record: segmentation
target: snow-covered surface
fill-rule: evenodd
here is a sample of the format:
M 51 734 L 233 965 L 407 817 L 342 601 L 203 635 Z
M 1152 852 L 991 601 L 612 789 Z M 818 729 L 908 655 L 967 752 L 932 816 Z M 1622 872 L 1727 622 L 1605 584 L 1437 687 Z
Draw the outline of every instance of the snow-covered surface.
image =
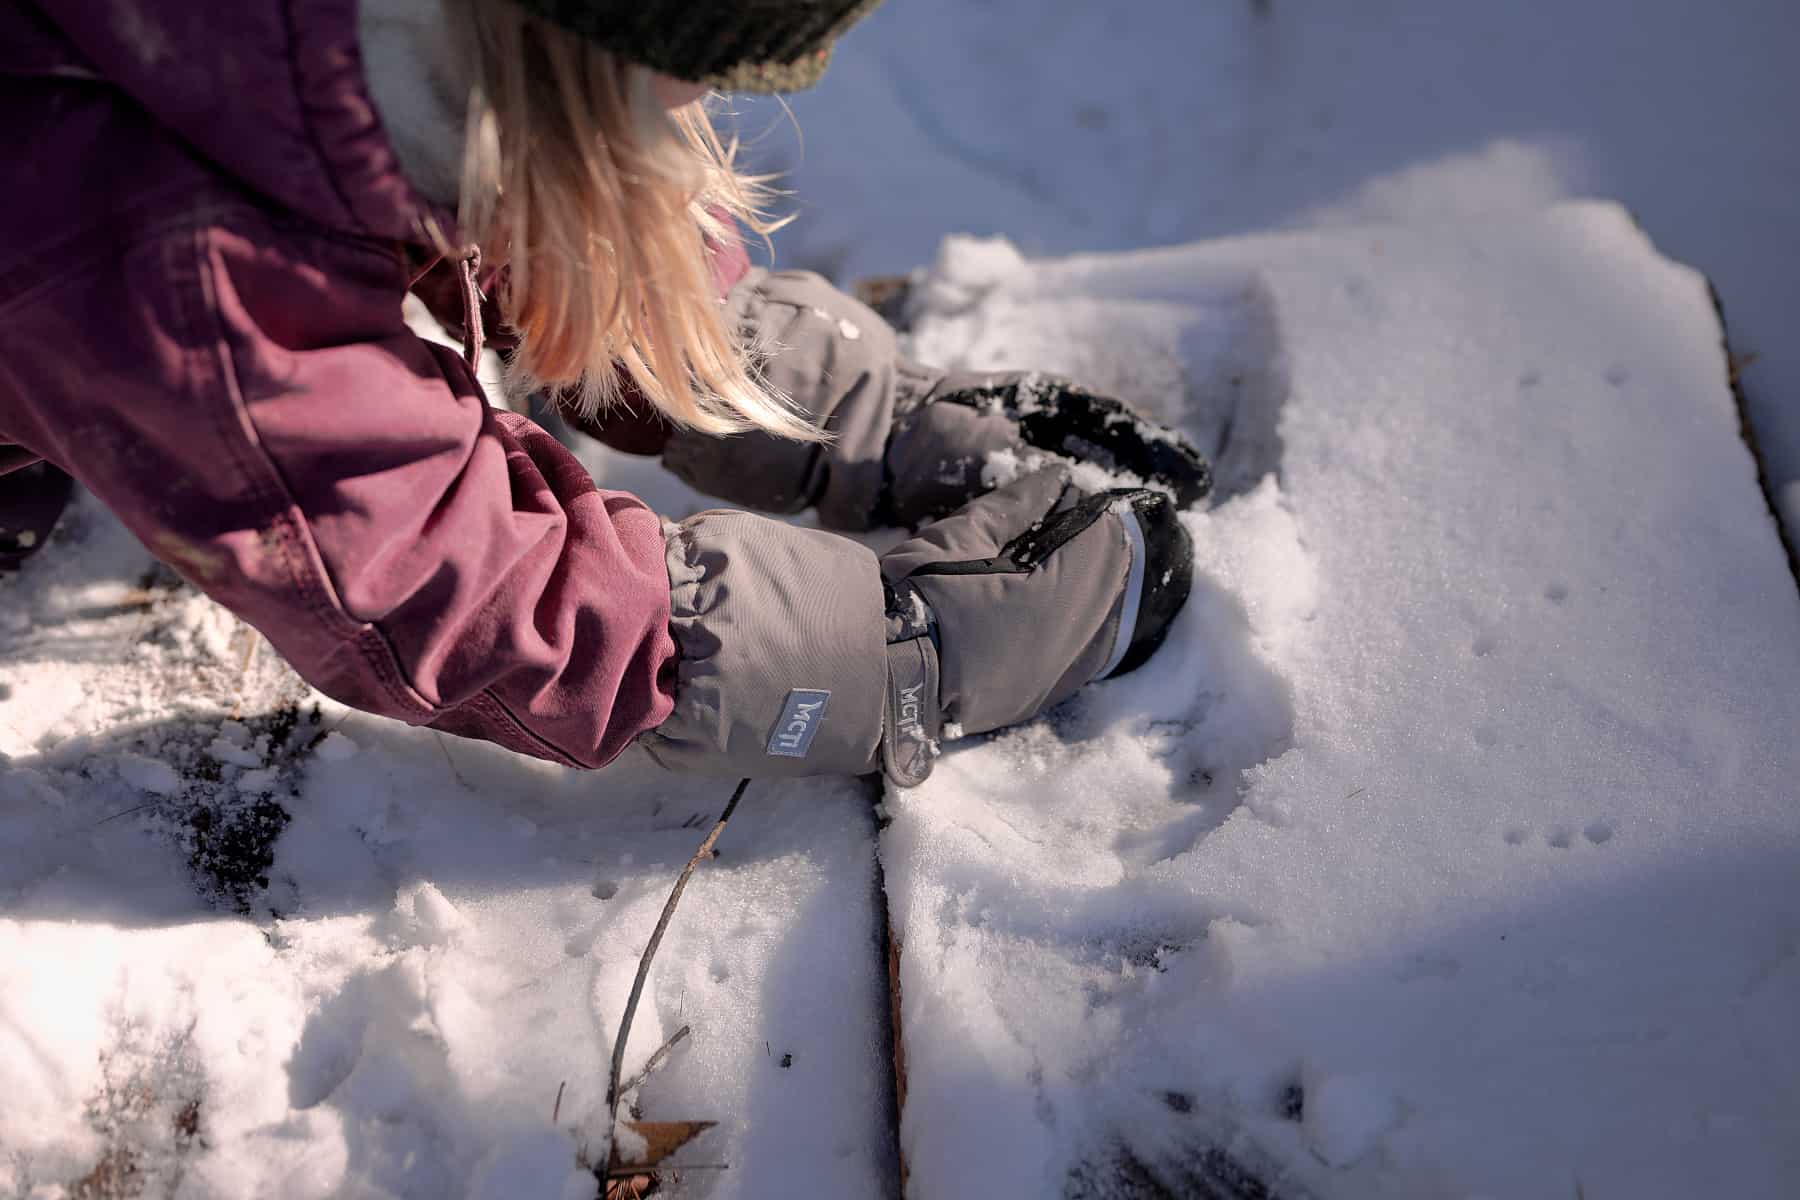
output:
M 1523 220 L 1259 237 L 1153 253 L 1025 263 L 999 243 L 950 243 L 921 287 L 915 350 L 935 362 L 1064 370 L 1178 420 L 1225 453 L 1226 496 L 1190 523 L 1201 580 L 1167 647 L 1135 676 L 1090 689 L 1048 720 L 950 751 L 924 788 L 889 795 L 882 856 L 900 956 L 908 1094 L 900 1138 L 915 1197 L 1253 1195 L 1220 1184 L 1243 1176 L 1315 1196 L 1785 1196 L 1800 1187 L 1800 602 L 1736 425 L 1715 318 L 1701 277 L 1660 257 L 1619 208 L 1588 204 Z
M 639 954 L 675 876 L 727 798 L 717 781 L 678 780 L 640 760 L 594 776 L 322 704 L 226 613 L 163 576 L 114 520 L 87 499 L 23 576 L 0 580 L 0 1118 L 0 1197 L 593 1197 L 596 1183 L 577 1158 L 604 1159 L 607 1060 Z M 717 1197 L 789 1195 L 798 1163 L 822 1195 L 881 1196 L 894 1178 L 883 1016 L 886 1000 L 869 798 L 858 784 L 832 780 L 753 788 L 683 899 L 635 1019 L 627 1075 L 683 1024 L 693 1030 L 637 1094 L 646 1119 L 718 1119 L 678 1160 L 730 1167 L 689 1176 Z M 271 861 L 258 864 L 250 847 L 278 833 Z
M 1146 667 L 1029 727 L 952 751 L 926 789 L 892 796 L 881 850 L 900 955 L 909 1097 L 900 1133 L 914 1196 L 1373 1195 L 1781 1196 L 1800 1188 L 1800 771 L 1800 606 L 1736 430 L 1703 281 L 1658 256 L 1618 209 L 1592 205 L 1525 220 L 1287 235 L 1031 264 L 1003 242 L 953 241 L 918 287 L 915 351 L 929 360 L 1069 372 L 1182 424 L 1219 457 L 1220 503 L 1190 520 L 1202 577 L 1169 646 Z M 0 595 L 0 1195 L 590 1196 L 607 1057 L 629 976 L 671 879 L 725 796 L 630 760 L 594 777 L 321 705 L 228 615 L 159 574 L 113 519 L 85 499 L 45 552 Z M 681 1196 L 883 1195 L 896 1187 L 870 798 L 849 781 L 755 787 L 683 902 L 640 1013 L 627 1070 L 685 1023 L 694 1029 L 638 1096 L 646 1118 L 722 1121 L 687 1152 Z M 649 463 L 588 448 L 595 473 L 678 516 L 705 502 Z
M 1724 296 L 1756 426 L 1800 528 L 1800 231 L 1791 214 L 1800 179 L 1800 14 L 1786 1 L 1257 0 L 1112 6 L 1069 0 L 904 0 L 852 33 L 821 88 L 794 98 L 804 154 L 767 104 L 744 103 L 756 161 L 791 169 L 803 219 L 778 237 L 782 261 L 851 277 L 913 268 L 952 230 L 1008 234 L 1029 254 L 1129 250 L 1261 230 L 1397 220 L 1438 231 L 1351 230 L 1029 266 L 1004 244 L 959 242 L 924 283 L 917 350 L 931 359 L 1073 372 L 1227 444 L 1222 504 L 1193 519 L 1204 578 L 1170 648 L 1143 671 L 1030 728 L 951 754 L 927 790 L 894 798 L 881 847 L 903 952 L 910 1100 L 902 1134 L 915 1196 L 1182 1194 L 1240 1173 L 1318 1196 L 1783 1196 L 1800 1190 L 1800 804 L 1796 779 L 1800 614 L 1738 442 L 1704 292 L 1607 209 L 1496 223 L 1577 193 L 1620 196 L 1668 253 L 1707 272 Z M 630 763 L 580 776 L 317 703 L 226 614 L 161 577 L 113 520 L 86 500 L 46 553 L 0 594 L 0 1195 L 586 1196 L 617 1009 L 667 886 L 725 795 Z M 858 788 L 833 782 L 754 789 L 684 900 L 639 1013 L 632 1065 L 684 1023 L 694 1030 L 640 1093 L 646 1118 L 716 1118 L 678 1195 L 872 1197 L 894 1188 L 872 823 Z M 588 448 L 595 473 L 677 517 L 704 502 L 651 463 Z
M 1442 219 L 1535 207 L 1570 195 L 1616 198 L 1632 209 L 1665 252 L 1706 272 L 1721 290 L 1742 369 L 1749 402 L 1777 484 L 1786 481 L 1789 528 L 1800 531 L 1800 344 L 1791 329 L 1800 305 L 1800 139 L 1792 135 L 1800 103 L 1800 11 L 1790 0 L 1169 0 L 1117 5 L 1081 0 L 909 0 L 886 4 L 844 40 L 821 86 L 790 98 L 799 136 L 772 101 L 737 100 L 756 162 L 789 169 L 801 221 L 777 239 L 780 258 L 850 279 L 925 263 L 945 233 L 1005 234 L 1031 256 L 1132 249 L 1323 222 Z

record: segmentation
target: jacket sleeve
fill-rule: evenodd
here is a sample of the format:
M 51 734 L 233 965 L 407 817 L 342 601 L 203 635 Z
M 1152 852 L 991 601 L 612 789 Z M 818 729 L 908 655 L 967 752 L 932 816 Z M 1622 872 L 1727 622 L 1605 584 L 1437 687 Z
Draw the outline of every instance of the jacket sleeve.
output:
M 598 489 L 576 459 L 525 418 L 491 409 L 458 356 L 413 336 L 400 319 L 406 265 L 391 247 L 299 227 L 249 206 L 137 245 L 126 254 L 122 335 L 141 341 L 150 377 L 108 379 L 105 399 L 88 396 L 61 459 L 167 563 L 260 630 L 312 685 L 350 705 L 571 765 L 598 767 L 668 715 L 674 663 L 663 539 L 656 516 L 634 496 Z

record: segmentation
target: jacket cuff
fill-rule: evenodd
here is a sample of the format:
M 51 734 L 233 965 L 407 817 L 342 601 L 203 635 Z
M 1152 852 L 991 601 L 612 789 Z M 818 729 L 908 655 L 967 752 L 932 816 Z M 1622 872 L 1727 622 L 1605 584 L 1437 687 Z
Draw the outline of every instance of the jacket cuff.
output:
M 673 713 L 640 741 L 652 757 L 666 767 L 709 774 L 763 777 L 875 771 L 883 721 L 887 667 L 882 580 L 874 552 L 847 538 L 792 526 L 744 511 L 704 511 L 679 525 L 665 525 L 671 594 L 670 628 L 679 651 Z

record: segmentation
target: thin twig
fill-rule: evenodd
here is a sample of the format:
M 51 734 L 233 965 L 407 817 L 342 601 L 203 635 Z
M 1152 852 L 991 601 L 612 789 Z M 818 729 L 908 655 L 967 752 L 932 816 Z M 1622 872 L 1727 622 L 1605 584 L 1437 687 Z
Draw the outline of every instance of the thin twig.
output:
M 106 817 L 94 823 L 93 828 L 147 809 L 154 807 L 156 802 L 152 801 L 140 804 Z
M 656 1176 L 665 1172 L 672 1173 L 691 1170 L 711 1170 L 722 1171 L 731 1169 L 728 1163 L 696 1163 L 662 1164 L 652 1165 L 629 1165 L 605 1172 L 605 1179 L 616 1181 L 637 1177 Z
M 567 1080 L 560 1082 L 553 1107 L 552 1123 L 555 1125 L 558 1119 L 560 1111 L 560 1106 Z
M 629 1094 L 643 1083 L 666 1059 L 676 1045 L 691 1033 L 691 1026 L 683 1025 L 648 1059 L 642 1069 L 629 1081 L 622 1085 L 619 1094 L 623 1096 Z
M 441 751 L 455 779 L 466 789 L 473 790 L 472 786 L 455 763 L 441 732 L 433 731 Z
M 621 1096 L 620 1086 L 625 1050 L 630 1029 L 652 961 L 689 879 L 700 861 L 711 856 L 712 849 L 751 781 L 745 778 L 740 780 L 719 818 L 681 872 L 667 900 L 640 961 L 621 1021 L 620 1030 L 613 1049 L 607 1098 L 609 1117 L 609 1144 L 616 1144 L 617 1107 Z

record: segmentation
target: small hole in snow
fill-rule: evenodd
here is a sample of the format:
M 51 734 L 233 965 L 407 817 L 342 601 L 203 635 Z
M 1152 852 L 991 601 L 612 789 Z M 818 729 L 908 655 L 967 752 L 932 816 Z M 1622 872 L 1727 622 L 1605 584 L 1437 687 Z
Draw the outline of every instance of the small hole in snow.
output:
M 1503 840 L 1509 845 L 1517 846 L 1524 844 L 1528 837 L 1528 832 L 1521 828 L 1514 827 L 1506 830 L 1503 835 Z
M 1611 824 L 1605 821 L 1596 821 L 1589 824 L 1584 831 L 1584 835 L 1589 842 L 1596 845 L 1600 845 L 1609 841 L 1614 836 L 1614 830 Z
M 1566 849 L 1571 847 L 1574 837 L 1573 831 L 1565 828 L 1559 828 L 1552 831 L 1547 839 L 1549 845 L 1555 848 Z
M 608 879 L 601 879 L 594 884 L 592 891 L 594 898 L 601 900 L 609 900 L 615 897 L 620 889 L 616 881 Z

